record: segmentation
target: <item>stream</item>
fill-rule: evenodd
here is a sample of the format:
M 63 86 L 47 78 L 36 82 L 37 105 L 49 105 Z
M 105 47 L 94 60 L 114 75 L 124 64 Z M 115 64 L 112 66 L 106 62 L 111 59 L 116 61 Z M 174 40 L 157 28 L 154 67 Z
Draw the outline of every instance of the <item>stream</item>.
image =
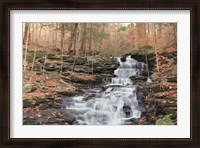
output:
M 80 96 L 76 96 L 68 98 L 63 102 L 65 107 L 68 112 L 76 117 L 76 122 L 73 124 L 82 125 L 122 125 L 133 124 L 133 120 L 140 118 L 141 114 L 140 106 L 139 106 L 137 98 L 137 86 L 133 84 L 135 83 L 129 78 L 133 76 L 140 75 L 144 71 L 148 69 L 146 64 L 135 60 L 129 56 L 122 60 L 122 58 L 117 58 L 120 65 L 114 72 L 115 77 L 111 78 L 111 80 L 107 80 L 103 87 L 91 88 L 84 91 L 84 95 Z

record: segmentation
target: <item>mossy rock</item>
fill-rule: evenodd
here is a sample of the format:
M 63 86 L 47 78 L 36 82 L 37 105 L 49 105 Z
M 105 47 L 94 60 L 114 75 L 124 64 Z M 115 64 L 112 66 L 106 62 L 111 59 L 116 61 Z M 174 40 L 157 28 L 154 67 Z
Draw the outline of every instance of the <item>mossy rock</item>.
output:
M 56 56 L 55 54 L 51 53 L 47 55 L 47 58 L 53 60 L 57 60 L 62 58 Z
M 177 83 L 177 77 L 167 77 L 167 82 Z
M 83 67 L 79 66 L 75 66 L 74 71 L 75 72 L 84 73 L 88 73 L 88 67 L 85 67 L 81 66 Z M 91 72 L 91 68 L 90 67 L 89 72 Z
M 23 106 L 24 108 L 29 107 L 35 106 L 36 104 L 36 100 L 32 99 L 26 99 L 24 100 L 23 101 Z
M 164 117 L 157 120 L 156 119 L 156 123 L 154 124 L 159 125 L 174 125 L 171 118 L 172 115 L 171 114 L 169 115 L 165 115 Z
M 36 89 L 36 87 L 32 84 L 25 84 L 23 87 L 23 92 L 29 93 L 35 91 Z
M 163 109 L 166 114 L 176 114 L 177 108 L 175 107 L 168 107 Z
M 57 93 L 57 94 L 65 96 L 72 96 L 76 95 L 76 91 L 72 91 L 64 90 L 59 90 L 55 92 Z
M 155 81 L 160 79 L 160 74 L 158 72 L 154 72 L 151 76 L 151 79 Z
M 45 104 L 49 106 L 49 105 L 53 103 L 48 99 L 44 98 L 41 98 L 37 96 L 35 96 L 35 97 L 31 99 L 27 99 L 23 100 L 23 108 L 32 107 L 36 106 L 40 104 Z
M 82 65 L 87 64 L 87 59 L 86 58 L 82 58 L 80 57 L 76 59 L 75 62 L 76 65 Z
M 74 58 L 71 56 L 66 55 L 68 56 L 63 56 L 63 60 L 64 62 L 73 63 L 74 62 Z
M 56 69 L 55 65 L 54 65 L 50 63 L 45 63 L 45 69 L 48 71 L 55 71 Z

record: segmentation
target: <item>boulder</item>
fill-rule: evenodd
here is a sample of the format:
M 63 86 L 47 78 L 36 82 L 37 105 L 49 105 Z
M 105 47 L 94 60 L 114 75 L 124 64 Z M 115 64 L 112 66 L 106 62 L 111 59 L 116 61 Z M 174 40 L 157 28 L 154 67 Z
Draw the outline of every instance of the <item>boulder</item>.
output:
M 76 94 L 76 92 L 74 91 L 62 90 L 58 90 L 55 92 L 59 95 L 68 96 L 72 96 Z
M 177 83 L 177 77 L 173 76 L 175 77 L 169 77 L 167 78 L 167 82 Z
M 86 58 L 78 57 L 77 59 L 76 57 L 75 64 L 76 65 L 82 65 L 87 64 L 87 59 Z
M 33 107 L 43 103 L 44 104 L 48 104 L 48 106 L 51 102 L 52 103 L 49 99 L 43 98 L 34 98 L 30 99 L 24 99 L 23 102 L 23 108 L 29 107 Z
M 154 69 L 156 64 L 155 55 L 154 53 L 148 53 L 147 56 L 149 69 L 150 71 Z M 147 63 L 146 62 L 146 58 L 145 54 L 141 53 L 136 53 L 138 52 L 134 53 L 131 54 L 131 58 L 132 58 L 138 61 L 139 62 Z
M 151 79 L 155 81 L 158 80 L 160 80 L 161 76 L 158 72 L 154 72 L 151 76 Z
M 66 55 L 67 56 L 63 56 L 63 60 L 64 62 L 73 63 L 74 62 L 74 58 L 72 56 Z
M 59 56 L 54 55 L 56 54 L 51 53 L 47 55 L 47 58 L 51 60 L 58 60 L 62 58 Z
M 32 84 L 25 84 L 23 87 L 23 92 L 29 93 L 35 91 L 36 89 L 36 87 Z
M 147 81 L 147 77 L 145 76 L 140 75 L 136 75 L 129 78 L 134 82 L 135 81 Z
M 131 107 L 129 105 L 125 104 L 124 103 L 123 110 L 124 114 L 125 112 L 126 117 L 130 117 L 130 116 L 132 112 Z
M 88 67 L 82 66 L 75 66 L 74 68 L 74 72 L 83 73 L 88 73 L 88 71 L 91 73 L 91 71 L 92 73 L 91 68 L 88 70 Z
M 55 71 L 56 69 L 55 65 L 51 63 L 45 63 L 45 69 L 48 71 Z

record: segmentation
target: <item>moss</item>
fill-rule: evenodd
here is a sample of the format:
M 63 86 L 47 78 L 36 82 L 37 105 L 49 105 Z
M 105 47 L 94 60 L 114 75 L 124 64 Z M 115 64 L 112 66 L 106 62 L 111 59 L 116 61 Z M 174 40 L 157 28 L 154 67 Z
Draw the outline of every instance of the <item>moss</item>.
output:
M 159 80 L 161 76 L 160 75 L 158 72 L 154 72 L 151 76 L 151 79 L 155 81 L 155 80 Z
M 164 117 L 157 120 L 156 119 L 156 123 L 154 124 L 159 125 L 173 125 L 173 123 L 171 117 L 173 115 L 169 114 L 171 115 L 165 115 Z

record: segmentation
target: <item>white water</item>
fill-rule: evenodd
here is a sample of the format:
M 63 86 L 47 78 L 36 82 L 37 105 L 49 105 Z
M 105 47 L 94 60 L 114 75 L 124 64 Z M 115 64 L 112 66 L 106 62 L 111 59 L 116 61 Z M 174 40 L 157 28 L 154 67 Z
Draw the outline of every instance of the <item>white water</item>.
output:
M 120 65 L 114 72 L 117 77 L 113 78 L 110 83 L 106 86 L 107 88 L 104 92 L 99 89 L 91 89 L 87 91 L 85 96 L 74 97 L 66 101 L 66 109 L 71 112 L 76 116 L 77 120 L 77 124 L 96 125 L 112 125 L 129 124 L 130 120 L 136 118 L 134 119 L 140 118 L 141 114 L 138 103 L 137 98 L 137 88 L 133 84 L 130 78 L 132 76 L 139 74 L 143 71 L 147 69 L 145 64 L 137 61 L 129 57 L 127 57 L 125 62 L 121 62 L 121 58 L 118 58 Z

